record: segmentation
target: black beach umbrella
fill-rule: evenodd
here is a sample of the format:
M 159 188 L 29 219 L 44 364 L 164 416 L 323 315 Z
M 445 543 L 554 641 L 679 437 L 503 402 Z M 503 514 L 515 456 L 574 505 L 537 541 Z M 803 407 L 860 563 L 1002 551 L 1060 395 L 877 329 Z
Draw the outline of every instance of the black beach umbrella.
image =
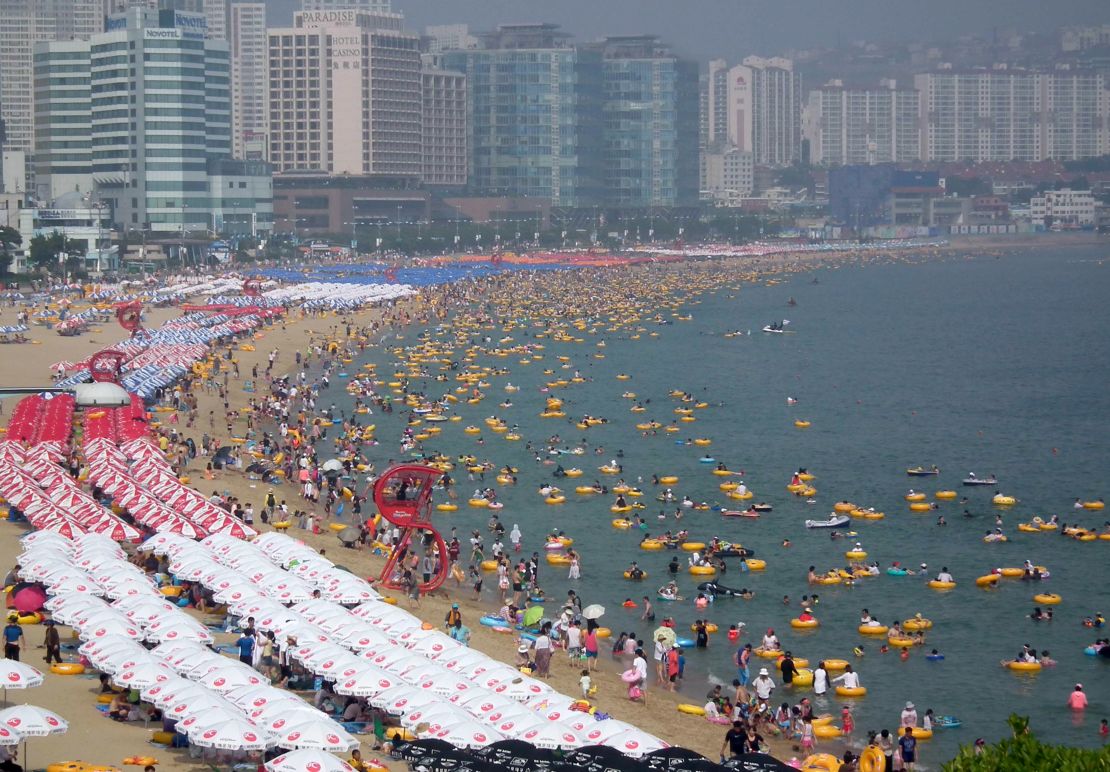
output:
M 638 760 L 625 755 L 618 750 L 608 746 L 591 745 L 579 748 L 564 755 L 563 760 L 554 765 L 553 770 L 560 772 L 646 772 L 646 767 Z
M 743 757 L 727 760 L 723 766 L 727 769 L 737 772 L 796 772 L 795 768 L 767 754 L 761 753 L 747 753 Z
M 678 747 L 667 747 L 647 754 L 641 759 L 641 763 L 648 769 L 654 772 L 710 772 L 719 766 L 705 757 L 689 749 Z
M 406 761 L 415 761 L 427 757 L 439 755 L 447 755 L 464 753 L 450 743 L 434 738 L 424 738 L 401 744 L 395 744 L 393 754 L 394 758 Z
M 530 772 L 530 770 L 546 770 L 551 768 L 555 762 L 555 756 L 552 750 L 537 747 L 528 742 L 507 738 L 471 752 L 476 758 L 494 765 L 499 768 L 511 772 Z

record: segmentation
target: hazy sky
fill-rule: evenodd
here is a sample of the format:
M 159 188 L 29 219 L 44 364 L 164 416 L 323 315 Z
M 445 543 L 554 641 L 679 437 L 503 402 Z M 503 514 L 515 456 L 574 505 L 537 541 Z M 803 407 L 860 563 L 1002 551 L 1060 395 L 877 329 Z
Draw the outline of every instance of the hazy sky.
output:
M 393 0 L 393 7 L 405 14 L 412 29 L 421 30 L 428 24 L 467 23 L 474 29 L 491 29 L 496 23 L 544 21 L 559 23 L 579 39 L 588 40 L 607 34 L 658 33 L 685 56 L 705 60 L 718 56 L 733 59 L 749 54 L 772 55 L 790 48 L 830 46 L 855 40 L 941 40 L 969 33 L 987 34 L 994 28 L 1047 31 L 1064 24 L 1110 24 L 1110 0 L 848 0 Z M 269 0 L 272 24 L 290 20 L 293 10 L 300 7 L 299 0 Z

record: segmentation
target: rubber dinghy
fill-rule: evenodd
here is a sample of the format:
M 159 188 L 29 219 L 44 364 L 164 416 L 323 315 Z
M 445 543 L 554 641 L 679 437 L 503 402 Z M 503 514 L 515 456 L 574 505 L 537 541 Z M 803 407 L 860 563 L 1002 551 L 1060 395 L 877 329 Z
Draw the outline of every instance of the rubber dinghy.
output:
M 833 514 L 826 520 L 806 520 L 805 523 L 806 528 L 814 529 L 817 528 L 837 528 L 845 525 L 850 522 L 850 517 L 846 515 L 839 515 Z

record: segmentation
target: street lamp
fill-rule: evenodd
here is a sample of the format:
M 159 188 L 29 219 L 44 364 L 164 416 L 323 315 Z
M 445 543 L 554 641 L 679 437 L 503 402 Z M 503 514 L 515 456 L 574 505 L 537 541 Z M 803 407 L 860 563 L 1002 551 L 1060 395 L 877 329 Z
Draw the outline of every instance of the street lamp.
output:
M 65 394 L 73 396 L 78 407 L 123 407 L 131 404 L 131 395 L 120 385 L 108 382 L 92 382 L 77 384 L 68 388 L 48 387 L 44 388 L 10 387 L 0 388 L 0 398 L 8 396 L 24 396 L 34 394 L 40 394 L 49 396 Z

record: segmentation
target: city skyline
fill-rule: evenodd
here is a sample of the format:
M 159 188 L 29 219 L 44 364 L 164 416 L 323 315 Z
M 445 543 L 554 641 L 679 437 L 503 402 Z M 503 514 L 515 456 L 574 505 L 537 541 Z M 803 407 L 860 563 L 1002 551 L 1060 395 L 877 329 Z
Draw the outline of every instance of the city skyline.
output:
M 403 13 L 413 30 L 430 25 L 469 24 L 473 31 L 489 31 L 499 23 L 549 22 L 558 24 L 584 43 L 615 35 L 664 34 L 678 55 L 705 62 L 716 57 L 739 60 L 747 55 L 774 56 L 801 49 L 841 47 L 858 40 L 873 42 L 936 42 L 954 40 L 963 35 L 990 35 L 993 31 L 1007 29 L 1053 33 L 1058 26 L 1110 23 L 1110 15 L 1104 0 L 1065 0 L 1053 4 L 1051 22 L 1046 25 L 1043 1 L 1015 0 L 1006 3 L 952 0 L 936 0 L 928 4 L 899 0 L 850 0 L 833 4 L 819 0 L 793 0 L 788 4 L 765 0 L 695 0 L 694 5 L 658 0 L 608 0 L 604 3 L 580 0 L 546 3 L 539 0 L 455 0 L 449 4 L 436 0 L 392 0 L 393 11 Z M 271 24 L 291 23 L 293 11 L 300 9 L 302 0 L 269 0 Z M 734 17 L 736 24 L 721 23 Z

